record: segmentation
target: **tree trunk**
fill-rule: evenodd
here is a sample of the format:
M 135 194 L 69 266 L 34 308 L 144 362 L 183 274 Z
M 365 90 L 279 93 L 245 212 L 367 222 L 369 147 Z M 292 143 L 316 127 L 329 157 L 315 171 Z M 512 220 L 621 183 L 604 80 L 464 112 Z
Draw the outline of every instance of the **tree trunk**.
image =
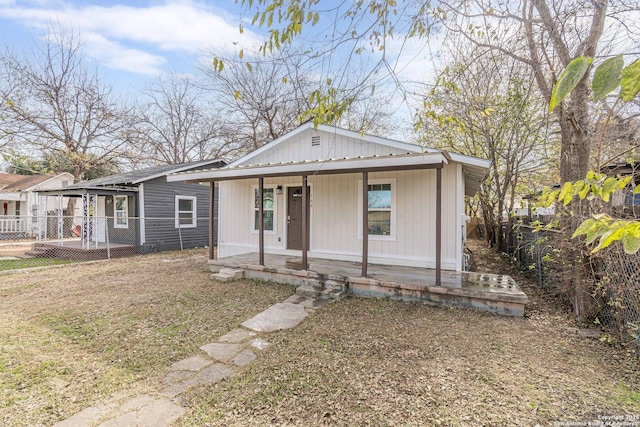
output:
M 590 121 L 588 116 L 589 106 L 589 91 L 586 80 L 583 80 L 574 90 L 571 95 L 571 99 L 570 108 L 560 110 L 558 116 L 562 140 L 560 166 L 560 177 L 561 183 L 580 180 L 585 177 L 589 168 L 590 137 L 589 133 Z

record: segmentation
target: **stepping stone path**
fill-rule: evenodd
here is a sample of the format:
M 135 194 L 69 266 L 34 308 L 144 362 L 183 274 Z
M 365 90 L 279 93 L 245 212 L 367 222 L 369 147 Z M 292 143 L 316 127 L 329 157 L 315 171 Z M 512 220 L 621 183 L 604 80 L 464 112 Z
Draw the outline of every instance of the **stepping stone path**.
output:
M 146 394 L 135 397 L 119 405 L 113 403 L 101 404 L 87 408 L 71 417 L 54 425 L 54 427 L 88 427 L 92 426 L 107 427 L 156 427 L 169 426 L 181 416 L 185 411 L 181 404 L 181 395 L 193 387 L 212 384 L 234 375 L 240 369 L 248 365 L 258 357 L 256 353 L 268 347 L 269 343 L 258 334 L 295 327 L 311 313 L 329 302 L 298 295 L 293 295 L 283 302 L 278 303 L 243 323 L 241 328 L 235 329 L 220 337 L 217 342 L 204 345 L 200 348 L 204 353 L 177 361 L 168 367 L 168 372 L 162 380 L 162 388 L 154 395 Z

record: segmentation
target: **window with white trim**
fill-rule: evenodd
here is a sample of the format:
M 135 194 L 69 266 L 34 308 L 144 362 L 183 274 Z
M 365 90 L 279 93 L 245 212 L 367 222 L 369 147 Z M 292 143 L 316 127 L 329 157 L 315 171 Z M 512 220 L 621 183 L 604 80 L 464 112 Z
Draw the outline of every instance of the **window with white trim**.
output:
M 263 216 L 264 232 L 275 232 L 275 188 L 271 187 L 265 187 L 263 190 Z M 259 196 L 258 187 L 253 187 L 253 204 L 254 208 L 253 225 L 253 231 L 259 231 Z
M 370 240 L 377 240 L 395 239 L 396 217 L 396 206 L 395 179 L 374 179 L 368 181 L 368 225 L 367 230 Z M 362 218 L 362 209 L 363 205 L 362 194 L 362 182 L 360 180 L 358 194 L 360 218 Z M 358 219 L 358 238 L 362 238 L 362 221 Z
M 368 235 L 391 236 L 392 201 L 392 197 L 391 183 L 385 183 L 381 184 L 368 184 Z
M 192 196 L 185 196 L 175 195 L 175 228 L 192 228 L 197 227 L 197 214 L 196 197 Z
M 129 217 L 128 212 L 128 196 L 124 195 L 114 195 L 114 228 L 128 228 L 128 221 Z

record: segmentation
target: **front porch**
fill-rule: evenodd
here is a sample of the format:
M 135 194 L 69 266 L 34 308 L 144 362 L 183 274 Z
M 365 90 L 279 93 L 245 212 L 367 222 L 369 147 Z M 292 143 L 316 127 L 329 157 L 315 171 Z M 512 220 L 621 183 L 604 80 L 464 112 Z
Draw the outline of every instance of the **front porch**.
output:
M 524 316 L 524 306 L 530 301 L 510 276 L 472 272 L 441 271 L 441 285 L 436 285 L 436 271 L 432 269 L 414 267 L 368 264 L 367 277 L 361 277 L 361 264 L 355 262 L 310 258 L 308 270 L 301 270 L 299 259 L 284 255 L 264 254 L 264 266 L 260 264 L 259 255 L 255 252 L 208 261 L 211 272 L 217 273 L 224 269 L 229 269 L 237 272 L 241 270 L 245 278 L 264 280 L 290 284 L 298 286 L 298 293 L 314 293 L 318 296 L 335 297 L 350 295 L 366 297 L 385 298 L 408 301 L 420 301 L 441 305 L 475 309 L 510 316 Z

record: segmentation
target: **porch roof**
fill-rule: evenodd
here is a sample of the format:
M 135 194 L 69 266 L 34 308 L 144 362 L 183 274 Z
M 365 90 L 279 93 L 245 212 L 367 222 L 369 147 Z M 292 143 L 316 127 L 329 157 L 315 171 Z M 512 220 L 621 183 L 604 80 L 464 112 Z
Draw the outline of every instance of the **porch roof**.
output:
M 445 151 L 430 151 L 432 152 L 380 155 L 365 157 L 297 161 L 261 164 L 229 166 L 221 168 L 189 171 L 171 174 L 166 177 L 169 182 L 182 181 L 192 183 L 257 178 L 263 178 L 283 176 L 339 174 L 386 171 L 427 169 L 440 168 L 452 161 L 460 161 Z M 477 163 L 463 162 L 463 171 L 465 182 L 465 191 L 466 195 L 472 196 L 476 193 L 488 170 L 488 166 L 479 158 Z
M 61 195 L 71 197 L 80 197 L 86 194 L 108 195 L 119 194 L 137 194 L 139 191 L 137 187 L 121 186 L 91 187 L 92 186 L 84 187 L 80 186 L 76 187 L 71 188 L 69 187 L 63 189 L 53 190 L 42 190 L 38 192 L 45 195 Z
M 22 201 L 26 199 L 22 197 L 23 193 L 19 192 L 0 192 L 0 200 L 13 201 Z
M 417 154 L 413 153 L 367 157 L 285 162 L 262 164 L 233 166 L 216 169 L 191 171 L 168 175 L 168 181 L 205 182 L 215 181 L 297 175 L 314 175 L 337 174 L 399 170 L 429 169 L 441 167 L 449 162 L 450 158 L 445 152 Z

